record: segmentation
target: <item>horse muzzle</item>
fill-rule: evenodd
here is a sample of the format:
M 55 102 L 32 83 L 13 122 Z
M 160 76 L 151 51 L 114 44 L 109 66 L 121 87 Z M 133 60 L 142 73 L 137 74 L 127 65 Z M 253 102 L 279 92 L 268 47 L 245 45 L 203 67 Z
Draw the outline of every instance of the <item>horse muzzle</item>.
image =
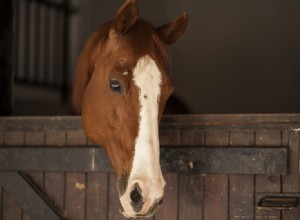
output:
M 121 207 L 121 213 L 127 218 L 138 218 L 149 217 L 153 216 L 161 203 L 162 203 L 164 195 L 164 189 L 165 183 L 164 180 L 162 186 L 154 186 L 150 188 L 144 185 L 140 182 L 135 182 L 127 187 L 125 194 L 120 197 Z

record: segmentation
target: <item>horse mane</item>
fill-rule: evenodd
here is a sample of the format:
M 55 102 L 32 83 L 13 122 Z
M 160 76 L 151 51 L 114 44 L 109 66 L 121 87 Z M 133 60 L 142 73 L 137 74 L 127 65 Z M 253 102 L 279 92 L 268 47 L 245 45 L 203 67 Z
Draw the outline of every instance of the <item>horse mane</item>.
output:
M 85 90 L 94 71 L 95 67 L 96 60 L 100 57 L 99 55 L 102 51 L 106 41 L 109 36 L 109 32 L 113 24 L 113 21 L 109 21 L 103 25 L 97 28 L 97 29 L 89 38 L 82 49 L 81 53 L 77 62 L 74 80 L 73 84 L 72 103 L 72 113 L 77 114 L 81 114 L 81 107 L 84 94 Z M 138 19 L 134 25 L 129 29 L 126 35 L 130 41 L 131 45 L 133 45 L 134 51 L 136 57 L 140 57 L 148 53 L 164 70 L 168 67 L 169 59 L 169 55 L 165 41 L 162 37 L 157 29 L 153 27 L 151 23 L 147 21 L 142 19 Z

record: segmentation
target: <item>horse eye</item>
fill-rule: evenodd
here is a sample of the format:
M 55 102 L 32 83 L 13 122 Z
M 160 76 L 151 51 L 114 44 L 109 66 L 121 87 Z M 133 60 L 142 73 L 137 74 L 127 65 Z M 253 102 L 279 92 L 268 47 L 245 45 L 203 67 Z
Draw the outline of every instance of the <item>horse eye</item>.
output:
M 122 93 L 123 91 L 123 90 L 122 86 L 120 82 L 116 80 L 111 80 L 110 83 L 110 87 L 111 91 L 115 92 L 116 93 Z

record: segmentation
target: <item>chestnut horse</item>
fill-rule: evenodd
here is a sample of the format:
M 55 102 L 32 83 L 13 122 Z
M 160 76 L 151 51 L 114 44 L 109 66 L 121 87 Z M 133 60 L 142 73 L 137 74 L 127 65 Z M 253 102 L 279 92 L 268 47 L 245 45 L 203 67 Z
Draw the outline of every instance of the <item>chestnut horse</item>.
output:
M 82 115 L 82 124 L 87 137 L 95 143 L 104 146 L 117 176 L 117 185 L 122 212 L 125 217 L 131 218 L 152 216 L 163 199 L 165 183 L 162 173 L 159 160 L 159 137 L 158 128 L 165 104 L 173 89 L 172 84 L 167 74 L 168 68 L 168 54 L 166 45 L 176 42 L 182 35 L 187 26 L 189 16 L 185 13 L 173 21 L 158 28 L 153 27 L 149 22 L 138 18 L 136 0 L 126 0 L 113 19 L 96 30 L 87 41 L 82 51 L 78 61 L 73 87 L 73 110 Z

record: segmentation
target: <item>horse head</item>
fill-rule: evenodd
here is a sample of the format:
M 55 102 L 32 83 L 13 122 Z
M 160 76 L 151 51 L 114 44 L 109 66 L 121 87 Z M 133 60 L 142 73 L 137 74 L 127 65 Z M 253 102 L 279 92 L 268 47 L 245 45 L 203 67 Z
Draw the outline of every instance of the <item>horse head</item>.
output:
M 138 18 L 138 12 L 135 0 L 126 0 L 112 20 L 98 28 L 89 38 L 82 51 L 77 64 L 76 73 L 73 85 L 73 94 L 72 98 L 74 110 L 81 114 L 83 128 L 88 138 L 95 143 L 103 146 L 106 150 L 117 177 L 119 196 L 124 216 L 130 218 L 149 216 L 153 215 L 156 209 L 163 199 L 165 182 L 161 170 L 159 158 L 159 122 L 162 116 L 165 104 L 173 89 L 172 83 L 168 76 L 168 59 L 167 44 L 171 44 L 177 41 L 185 31 L 188 21 L 188 15 L 184 14 L 173 21 L 158 28 L 153 27 L 149 22 Z

